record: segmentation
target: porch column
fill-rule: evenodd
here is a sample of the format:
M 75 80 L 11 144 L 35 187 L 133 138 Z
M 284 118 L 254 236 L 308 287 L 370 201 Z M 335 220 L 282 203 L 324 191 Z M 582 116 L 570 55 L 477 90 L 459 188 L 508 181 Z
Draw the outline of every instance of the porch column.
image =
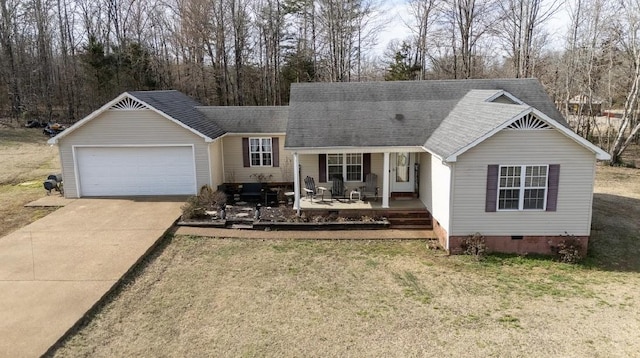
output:
M 293 159 L 294 181 L 294 201 L 293 210 L 297 210 L 297 214 L 300 215 L 300 179 L 299 164 L 299 160 L 298 153 L 294 151 L 293 155 Z
M 389 208 L 390 184 L 390 152 L 384 152 L 383 171 L 383 183 L 382 204 L 382 208 Z

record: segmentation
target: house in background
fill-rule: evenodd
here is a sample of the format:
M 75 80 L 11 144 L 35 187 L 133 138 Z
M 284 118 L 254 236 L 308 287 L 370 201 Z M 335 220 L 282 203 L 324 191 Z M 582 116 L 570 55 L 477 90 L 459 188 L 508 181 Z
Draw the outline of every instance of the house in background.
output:
M 572 114 L 576 115 L 581 114 L 585 115 L 600 116 L 602 112 L 602 105 L 604 101 L 601 98 L 593 96 L 589 96 L 585 94 L 577 95 L 568 100 L 568 104 L 569 110 Z
M 293 181 L 295 189 L 295 208 L 305 208 L 300 194 L 302 177 L 312 176 L 318 185 L 330 187 L 333 175 L 341 175 L 349 189 L 362 186 L 368 172 L 377 174 L 381 196 L 380 209 L 392 209 L 397 199 L 414 198 L 433 215 L 435 232 L 444 248 L 453 253 L 459 252 L 464 239 L 477 232 L 485 236 L 490 251 L 546 253 L 569 233 L 587 242 L 590 232 L 592 197 L 596 160 L 609 160 L 608 154 L 571 131 L 537 79 L 507 79 L 503 80 L 470 80 L 293 84 L 289 107 L 204 107 L 177 91 L 130 92 L 123 94 L 51 140 L 59 145 L 65 183 L 65 195 L 70 197 L 101 196 L 195 194 L 200 186 L 255 181 L 258 176 L 277 182 Z

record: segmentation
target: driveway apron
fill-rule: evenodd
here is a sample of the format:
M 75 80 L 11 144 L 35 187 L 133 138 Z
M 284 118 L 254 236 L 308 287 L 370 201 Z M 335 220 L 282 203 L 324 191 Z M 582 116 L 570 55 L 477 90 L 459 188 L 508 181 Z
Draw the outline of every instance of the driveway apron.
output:
M 145 255 L 171 226 L 180 215 L 180 207 L 185 201 L 178 199 L 136 199 L 79 199 L 35 222 L 0 239 L 0 357 L 37 357 L 42 355 L 94 306 L 117 282 L 121 277 Z

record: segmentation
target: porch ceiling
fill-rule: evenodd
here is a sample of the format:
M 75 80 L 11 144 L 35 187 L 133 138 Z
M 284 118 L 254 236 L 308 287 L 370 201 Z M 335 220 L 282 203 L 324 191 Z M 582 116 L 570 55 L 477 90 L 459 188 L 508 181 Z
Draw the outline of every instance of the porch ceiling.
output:
M 311 148 L 289 147 L 285 147 L 286 150 L 292 151 L 301 154 L 327 154 L 350 153 L 383 153 L 406 152 L 426 152 L 425 148 L 418 146 L 401 146 L 399 147 L 315 147 Z

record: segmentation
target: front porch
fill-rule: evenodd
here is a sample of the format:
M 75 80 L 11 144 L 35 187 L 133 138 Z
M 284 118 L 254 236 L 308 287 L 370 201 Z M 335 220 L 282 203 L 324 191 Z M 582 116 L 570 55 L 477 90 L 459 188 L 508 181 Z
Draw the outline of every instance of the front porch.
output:
M 397 229 L 408 229 L 433 230 L 433 220 L 429 211 L 419 199 L 407 198 L 398 199 L 390 198 L 388 207 L 383 207 L 382 200 L 374 201 L 348 200 L 342 201 L 304 198 L 300 200 L 300 207 L 303 212 L 312 215 L 327 215 L 334 214 L 340 216 L 348 217 L 353 215 L 375 217 L 385 217 L 390 223 L 390 228 Z
M 404 199 L 405 198 L 399 199 L 390 198 L 388 207 L 384 208 L 380 197 L 377 201 L 369 200 L 365 201 L 359 200 L 348 200 L 341 201 L 337 200 L 325 199 L 324 200 L 319 197 L 312 199 L 303 197 L 300 201 L 300 210 L 373 210 L 377 211 L 398 210 L 426 210 L 425 206 L 418 198 Z
M 398 208 L 415 209 L 424 209 L 424 200 L 415 200 L 420 196 L 420 192 L 430 190 L 430 177 L 419 173 L 427 168 L 422 162 L 431 158 L 422 148 L 408 147 L 396 148 L 360 148 L 355 152 L 353 148 L 345 149 L 316 149 L 293 152 L 294 192 L 294 209 L 318 209 L 313 206 L 316 202 L 333 210 L 346 209 L 357 209 L 366 210 Z M 360 192 L 370 198 L 375 190 L 378 201 L 360 201 Z M 306 198 L 306 190 L 312 190 L 315 197 L 313 202 Z M 340 201 L 327 200 L 333 196 L 342 199 L 352 199 Z M 315 200 L 322 198 L 323 193 L 325 200 Z M 305 188 L 311 183 L 312 188 Z M 337 189 L 335 179 L 338 180 Z

